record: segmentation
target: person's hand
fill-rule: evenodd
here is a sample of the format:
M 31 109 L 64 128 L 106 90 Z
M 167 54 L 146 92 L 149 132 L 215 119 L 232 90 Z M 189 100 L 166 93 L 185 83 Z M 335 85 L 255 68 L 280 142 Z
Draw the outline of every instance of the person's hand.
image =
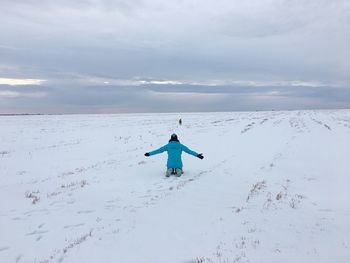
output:
M 198 154 L 197 157 L 201 159 L 203 159 L 204 158 L 203 154 Z
M 151 155 L 149 153 L 145 153 L 144 156 L 149 157 Z

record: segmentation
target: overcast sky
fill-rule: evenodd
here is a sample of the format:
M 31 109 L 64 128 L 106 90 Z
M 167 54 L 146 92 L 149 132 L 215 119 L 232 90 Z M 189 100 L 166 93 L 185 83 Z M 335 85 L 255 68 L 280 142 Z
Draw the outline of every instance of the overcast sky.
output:
M 175 0 L 171 1 L 157 0 L 0 0 L 0 113 L 95 113 L 150 112 L 219 111 L 250 110 L 338 108 L 350 108 L 350 0 Z

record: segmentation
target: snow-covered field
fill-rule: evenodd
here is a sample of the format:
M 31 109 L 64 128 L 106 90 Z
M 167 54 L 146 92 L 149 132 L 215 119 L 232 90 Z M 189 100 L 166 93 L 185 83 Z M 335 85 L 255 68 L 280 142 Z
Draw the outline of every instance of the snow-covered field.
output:
M 110 115 L 17 116 L 0 118 L 0 262 L 177 262 L 306 262 L 350 262 L 350 110 L 328 111 L 252 112 L 230 113 Z M 184 173 L 182 177 L 165 178 L 166 153 L 147 158 L 142 155 L 165 144 L 174 131 L 182 143 L 206 157 L 202 160 L 183 153 Z M 180 116 L 184 125 L 178 126 Z

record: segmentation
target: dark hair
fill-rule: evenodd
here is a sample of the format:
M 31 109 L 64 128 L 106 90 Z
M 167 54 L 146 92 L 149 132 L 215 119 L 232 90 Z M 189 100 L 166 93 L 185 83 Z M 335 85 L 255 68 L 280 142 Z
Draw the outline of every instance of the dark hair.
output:
M 174 132 L 174 134 L 172 134 L 170 139 L 169 142 L 174 141 L 180 142 L 179 141 L 177 136 Z

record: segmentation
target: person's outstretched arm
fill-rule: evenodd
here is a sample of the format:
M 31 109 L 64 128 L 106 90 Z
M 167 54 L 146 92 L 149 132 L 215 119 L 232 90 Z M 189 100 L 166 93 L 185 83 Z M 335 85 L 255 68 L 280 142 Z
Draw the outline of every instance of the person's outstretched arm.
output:
M 150 156 L 154 155 L 159 154 L 167 150 L 167 145 L 164 146 L 158 149 L 144 154 L 146 156 Z
M 202 154 L 199 154 L 194 151 L 190 150 L 189 148 L 184 145 L 182 145 L 182 150 L 189 154 L 199 158 L 202 159 L 204 158 Z

